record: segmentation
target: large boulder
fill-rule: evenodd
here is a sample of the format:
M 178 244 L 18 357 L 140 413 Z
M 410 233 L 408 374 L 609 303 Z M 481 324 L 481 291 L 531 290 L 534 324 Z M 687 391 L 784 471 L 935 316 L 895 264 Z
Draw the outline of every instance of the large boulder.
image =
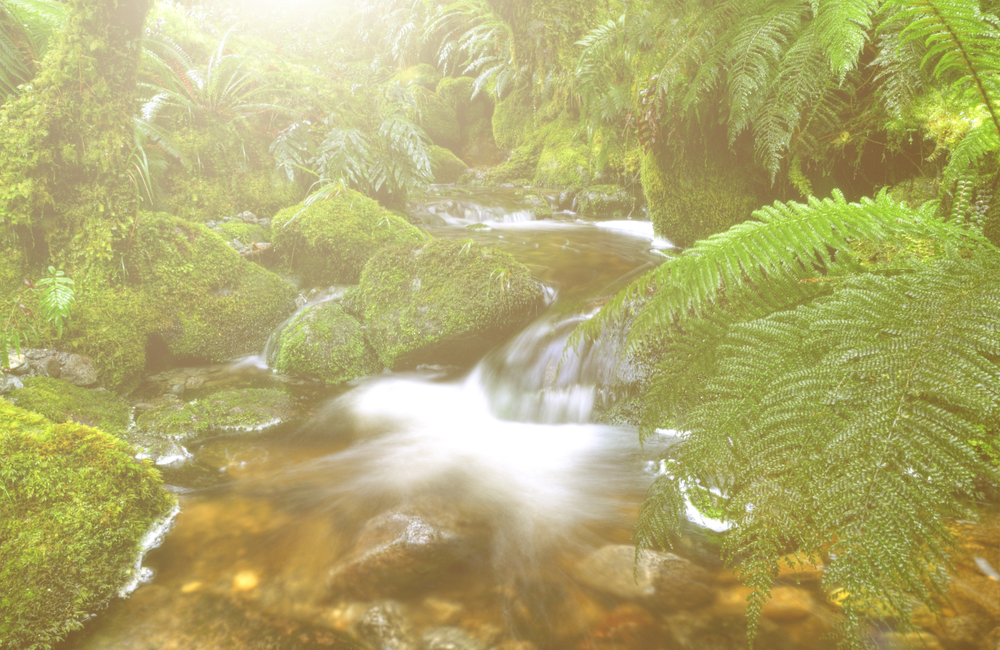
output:
M 281 211 L 274 218 L 272 224 L 272 237 L 277 253 L 283 256 L 293 272 L 300 274 L 308 284 L 327 285 L 338 283 L 356 283 L 366 262 L 383 247 L 394 244 L 425 241 L 426 234 L 402 218 L 380 206 L 377 202 L 353 190 L 345 190 L 341 194 L 308 205 L 302 204 Z
M 40 376 L 25 379 L 23 388 L 12 390 L 8 397 L 20 407 L 41 414 L 54 423 L 74 422 L 97 428 L 119 437 L 123 436 L 130 425 L 131 405 L 115 393 L 104 390 L 93 390 L 75 386 L 66 380 Z
M 374 351 L 366 341 L 360 323 L 345 312 L 338 303 L 326 302 L 306 308 L 300 312 L 280 333 L 273 367 L 277 371 L 292 375 L 318 378 L 329 384 L 338 384 L 377 372 L 382 368 Z
M 420 246 L 397 246 L 385 250 L 366 265 L 359 286 L 345 297 L 345 308 L 360 318 L 366 329 L 366 336 L 385 366 L 394 369 L 411 367 L 424 363 L 468 364 L 515 332 L 538 313 L 544 303 L 544 291 L 525 266 L 508 254 L 479 246 L 472 242 L 436 240 Z
M 294 311 L 297 293 L 290 283 L 258 265 L 243 260 L 219 235 L 203 225 L 189 222 L 164 214 L 145 214 L 139 220 L 135 239 L 127 261 L 132 277 L 140 282 L 152 304 L 157 318 L 151 330 L 163 347 L 157 351 L 179 360 L 225 361 L 259 352 L 273 329 Z
M 449 150 L 432 144 L 428 149 L 431 161 L 431 167 L 435 183 L 444 184 L 453 183 L 457 182 L 463 173 L 468 170 L 468 166 L 453 153 Z
M 127 444 L 102 431 L 75 423 L 54 424 L 43 417 L 0 400 L 0 551 L 0 604 L 0 649 L 49 648 L 103 607 L 136 577 L 137 561 L 145 535 L 173 510 L 174 500 L 163 488 L 157 471 L 133 458 Z

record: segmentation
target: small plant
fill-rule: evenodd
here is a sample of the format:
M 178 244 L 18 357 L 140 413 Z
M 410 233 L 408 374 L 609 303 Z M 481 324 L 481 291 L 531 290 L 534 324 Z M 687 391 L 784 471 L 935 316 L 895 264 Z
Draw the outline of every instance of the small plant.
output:
M 74 282 L 61 271 L 49 265 L 48 270 L 49 275 L 41 279 L 35 285 L 26 279 L 22 291 L 16 298 L 13 306 L 0 331 L 0 368 L 9 369 L 10 365 L 9 355 L 11 350 L 20 355 L 22 345 L 34 331 L 33 321 L 35 317 L 34 312 L 24 304 L 25 291 L 38 291 L 38 301 L 43 322 L 54 325 L 57 331 L 56 338 L 61 338 L 64 326 L 68 320 L 71 307 L 75 301 Z

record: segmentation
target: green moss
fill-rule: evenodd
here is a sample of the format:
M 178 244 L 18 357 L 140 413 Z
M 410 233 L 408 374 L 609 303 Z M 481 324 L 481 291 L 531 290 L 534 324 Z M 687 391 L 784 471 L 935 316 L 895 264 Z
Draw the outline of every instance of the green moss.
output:
M 315 377 L 329 384 L 338 384 L 382 370 L 375 353 L 365 340 L 360 323 L 346 313 L 340 305 L 328 302 L 313 306 L 300 312 L 281 332 L 274 367 L 277 371 L 299 376 Z
M 104 607 L 133 576 L 140 542 L 155 521 L 167 515 L 175 501 L 163 488 L 158 474 L 149 466 L 133 459 L 127 444 L 101 431 L 74 423 L 55 424 L 0 400 L 0 570 L 0 649 L 13 650 L 24 648 L 48 648 L 84 622 L 93 613 Z
M 163 340 L 170 354 L 177 358 L 222 361 L 240 357 L 261 350 L 272 330 L 293 311 L 297 293 L 291 284 L 259 266 L 245 261 L 215 233 L 203 226 L 163 214 L 144 214 L 139 220 L 134 244 L 127 261 L 131 276 L 139 282 L 156 308 L 158 318 L 152 330 Z
M 64 380 L 47 377 L 34 377 L 24 380 L 24 388 L 13 390 L 8 397 L 20 407 L 41 414 L 54 423 L 74 422 L 97 428 L 121 438 L 130 425 L 131 406 L 124 400 L 112 392 L 78 387 Z
M 432 66 L 426 63 L 422 63 L 399 71 L 393 76 L 392 80 L 400 83 L 406 86 L 418 85 L 433 91 L 438 83 L 442 79 L 442 75 Z
M 291 269 L 302 276 L 307 283 L 316 284 L 352 283 L 357 281 L 366 262 L 387 244 L 425 241 L 426 235 L 416 227 L 386 210 L 373 200 L 353 190 L 347 190 L 340 195 L 308 206 L 298 205 L 284 210 L 275 216 L 272 226 L 272 236 L 276 251 L 283 256 Z
M 940 186 L 938 179 L 923 176 L 918 176 L 897 184 L 888 190 L 894 200 L 901 202 L 912 208 L 917 208 L 925 202 L 938 198 Z
M 438 96 L 460 116 L 464 116 L 472 101 L 472 94 L 475 80 L 471 77 L 444 77 L 437 85 L 436 92 Z
M 432 144 L 428 149 L 431 160 L 432 169 L 435 183 L 455 183 L 468 168 L 466 164 L 453 153 L 449 150 Z
M 498 102 L 495 107 L 492 119 L 493 136 L 497 146 L 504 150 L 510 151 L 522 144 L 533 127 L 534 106 L 532 102 L 530 86 L 522 86 Z
M 697 240 L 722 231 L 751 217 L 752 212 L 766 202 L 766 192 L 754 167 L 740 164 L 735 155 L 707 156 L 684 156 L 655 150 L 643 155 L 641 170 L 641 179 L 647 206 L 656 234 L 682 247 L 690 246 Z
M 537 313 L 543 302 L 543 292 L 526 267 L 507 254 L 466 242 L 435 240 L 420 246 L 395 246 L 373 258 L 366 266 L 359 285 L 346 299 L 345 308 L 362 319 L 368 340 L 385 366 L 395 369 L 425 363 L 469 363 L 514 332 Z
M 636 198 L 633 194 L 623 187 L 615 185 L 593 185 L 577 194 L 578 206 L 578 211 L 590 215 L 612 216 L 618 218 L 627 217 L 637 212 L 638 208 Z
M 145 412 L 136 419 L 136 431 L 129 436 L 137 446 L 143 447 L 154 440 L 168 439 L 181 441 L 195 439 L 211 433 L 243 433 L 268 427 L 288 419 L 294 414 L 295 406 L 293 398 L 285 392 L 277 389 L 261 389 L 248 388 L 222 391 L 187 403 L 172 403 L 162 405 Z
M 275 175 L 271 169 L 259 170 L 238 170 L 226 169 L 216 172 L 195 169 L 187 170 L 175 170 L 171 175 L 161 202 L 165 211 L 190 220 L 203 222 L 249 210 L 259 217 L 270 217 L 280 210 L 301 200 L 304 194 L 300 187 Z
M 534 186 L 563 189 L 586 186 L 591 180 L 590 149 L 582 137 L 578 122 L 563 115 L 558 119 L 547 124 L 534 136 L 542 140 L 542 145 L 533 179 Z
M 428 91 L 423 91 L 416 94 L 419 105 L 419 124 L 436 145 L 455 150 L 459 148 L 461 141 L 461 127 L 455 109 L 439 96 Z
M 227 240 L 235 240 L 245 245 L 255 242 L 267 242 L 270 236 L 267 230 L 258 224 L 245 223 L 241 221 L 231 221 L 219 225 L 218 227 L 223 233 Z

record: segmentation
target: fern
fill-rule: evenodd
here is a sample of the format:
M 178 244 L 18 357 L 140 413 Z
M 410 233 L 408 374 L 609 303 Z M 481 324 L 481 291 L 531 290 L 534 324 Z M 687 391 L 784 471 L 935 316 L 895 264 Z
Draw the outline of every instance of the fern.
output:
M 961 495 L 974 494 L 979 477 L 999 478 L 974 450 L 984 431 L 1000 414 L 1000 370 L 993 361 L 1000 352 L 1000 253 L 978 234 L 936 219 L 932 205 L 914 212 L 882 195 L 851 204 L 836 193 L 832 199 L 775 205 L 755 212 L 756 219 L 700 242 L 634 283 L 577 332 L 593 340 L 615 323 L 630 323 L 629 344 L 634 350 L 655 340 L 664 351 L 645 398 L 643 437 L 662 427 L 686 431 L 686 437 L 667 451 L 666 471 L 652 486 L 634 535 L 642 545 L 663 544 L 675 530 L 685 504 L 712 488 L 716 505 L 733 527 L 725 541 L 725 555 L 754 590 L 748 608 L 751 633 L 768 598 L 779 558 L 792 549 L 814 554 L 829 549 L 826 588 L 844 590 L 845 632 L 855 641 L 870 611 L 908 613 L 911 595 L 932 606 L 945 583 L 951 540 L 942 523 L 944 515 L 968 514 Z
M 40 62 L 46 51 L 51 37 L 61 26 L 65 20 L 66 13 L 64 4 L 53 0 L 1 0 L 0 5 L 0 95 L 12 96 L 18 94 L 18 86 L 29 81 L 33 77 L 36 65 Z
M 814 23 L 832 72 L 843 82 L 849 72 L 856 68 L 861 50 L 869 42 L 869 32 L 872 26 L 872 19 L 880 3 L 875 0 L 824 0 L 814 3 Z

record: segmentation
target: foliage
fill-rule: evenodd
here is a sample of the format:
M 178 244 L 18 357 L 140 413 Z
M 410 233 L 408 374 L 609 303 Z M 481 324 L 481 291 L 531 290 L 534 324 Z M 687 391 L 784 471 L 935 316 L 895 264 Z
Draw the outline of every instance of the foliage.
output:
M 37 296 L 30 302 L 37 303 L 43 323 L 56 327 L 56 339 L 62 338 L 63 326 L 69 318 L 71 308 L 75 300 L 74 282 L 61 271 L 49 266 L 49 275 L 40 279 L 36 285 L 25 279 L 23 288 L 15 298 L 11 310 L 0 331 L 0 367 L 5 368 L 9 367 L 9 350 L 20 353 L 22 344 L 26 344 L 36 333 L 34 324 L 35 318 L 34 312 L 23 302 L 29 302 L 24 294 L 29 291 L 36 292 Z
M 711 488 L 733 529 L 725 540 L 725 554 L 753 590 L 748 611 L 752 631 L 767 600 L 780 557 L 791 549 L 830 556 L 824 587 L 847 590 L 845 627 L 856 634 L 877 601 L 904 615 L 910 611 L 909 593 L 932 607 L 945 582 L 951 539 L 942 518 L 969 512 L 964 496 L 975 495 L 981 477 L 1000 478 L 973 448 L 985 427 L 993 431 L 1000 422 L 1000 370 L 997 366 L 996 320 L 1000 313 L 1000 253 L 977 234 L 935 218 L 932 205 L 916 211 L 894 203 L 884 194 L 852 204 L 842 198 L 776 205 L 756 211 L 754 220 L 698 243 L 618 295 L 584 331 L 593 337 L 613 319 L 630 318 L 633 347 L 652 337 L 666 337 L 665 351 L 645 402 L 644 437 L 663 427 L 687 432 L 684 441 L 670 449 L 667 474 L 655 481 L 636 530 L 640 544 L 659 544 L 679 523 L 686 501 Z
M 19 86 L 31 80 L 47 49 L 52 36 L 65 20 L 65 4 L 52 0 L 3 0 L 0 4 L 0 97 L 18 95 Z
M 4 586 L 0 599 L 0 648 L 50 648 L 71 631 L 79 628 L 96 611 L 105 606 L 134 576 L 141 542 L 148 529 L 174 507 L 174 500 L 162 487 L 162 480 L 153 468 L 133 459 L 129 446 L 104 432 L 74 423 L 54 424 L 42 417 L 0 400 L 0 493 L 0 581 Z
M 54 423 L 74 422 L 99 429 L 117 437 L 122 437 L 131 424 L 131 404 L 111 391 L 82 388 L 63 380 L 50 377 L 32 377 L 25 380 L 23 388 L 12 390 L 8 397 L 19 407 L 42 415 Z

